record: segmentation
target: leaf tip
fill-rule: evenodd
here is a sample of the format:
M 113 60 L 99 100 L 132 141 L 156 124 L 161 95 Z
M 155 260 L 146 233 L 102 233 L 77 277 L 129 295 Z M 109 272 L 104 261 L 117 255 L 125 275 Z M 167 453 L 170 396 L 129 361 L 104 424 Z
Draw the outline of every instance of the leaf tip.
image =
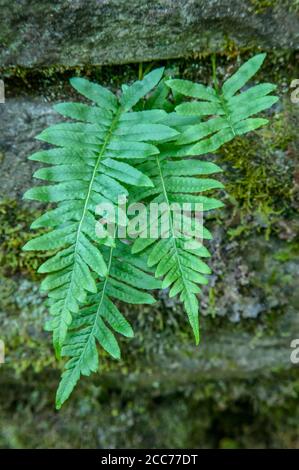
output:
M 27 190 L 23 195 L 22 198 L 23 200 L 32 199 L 31 194 L 32 190 L 31 192 L 31 189 Z
M 69 81 L 72 87 L 73 85 L 74 89 L 78 83 L 82 80 L 80 77 L 71 77 Z
M 35 139 L 38 140 L 44 141 L 45 140 L 46 132 L 45 130 L 35 136 Z
M 144 187 L 154 187 L 154 183 L 151 180 L 151 179 L 145 176 L 143 180 L 142 181 Z
M 37 219 L 31 223 L 30 228 L 31 229 L 35 229 L 40 228 L 40 226 Z
M 55 407 L 58 412 L 60 410 L 62 406 L 62 401 L 61 403 L 60 399 L 57 398 L 55 403 Z
M 27 241 L 29 242 L 26 242 L 24 246 L 22 248 L 23 251 L 31 251 L 30 244 L 31 241 Z

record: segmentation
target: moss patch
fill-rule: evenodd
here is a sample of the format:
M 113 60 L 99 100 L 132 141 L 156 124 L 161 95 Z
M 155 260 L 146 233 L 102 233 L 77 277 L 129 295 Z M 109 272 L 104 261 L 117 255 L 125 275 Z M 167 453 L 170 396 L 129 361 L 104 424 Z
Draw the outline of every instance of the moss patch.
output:
M 278 232 L 279 228 L 276 224 L 283 219 L 290 219 L 294 217 L 298 206 L 298 188 L 295 180 L 298 163 L 295 157 L 294 141 L 297 130 L 290 124 L 287 113 L 279 113 L 271 117 L 270 124 L 265 128 L 246 137 L 239 137 L 227 144 L 219 151 L 221 163 L 225 170 L 225 185 L 229 202 L 233 210 L 230 217 L 229 237 L 233 238 L 242 236 L 254 229 L 264 233 L 268 240 L 271 231 Z
M 36 271 L 38 267 L 47 256 L 47 253 L 32 252 L 22 251 L 22 248 L 27 241 L 32 238 L 33 233 L 31 232 L 29 227 L 31 223 L 41 212 L 22 208 L 18 201 L 9 199 L 0 201 L 0 241 L 1 245 L 0 258 L 0 268 L 3 275 L 10 276 L 21 273 L 31 279 L 37 279 Z

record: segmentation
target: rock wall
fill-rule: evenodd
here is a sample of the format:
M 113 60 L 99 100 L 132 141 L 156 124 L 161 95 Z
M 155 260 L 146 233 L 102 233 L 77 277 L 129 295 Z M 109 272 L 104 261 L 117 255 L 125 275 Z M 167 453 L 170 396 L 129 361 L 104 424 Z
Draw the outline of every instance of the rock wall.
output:
M 6 343 L 6 363 L 0 366 L 0 447 L 175 447 L 218 447 L 227 448 L 250 447 L 299 447 L 298 420 L 299 367 L 290 362 L 290 342 L 299 336 L 299 299 L 298 286 L 299 264 L 298 216 L 299 200 L 299 160 L 298 151 L 299 105 L 291 104 L 289 84 L 297 75 L 298 54 L 292 51 L 298 46 L 296 1 L 283 8 L 280 2 L 206 2 L 202 1 L 137 3 L 117 1 L 83 2 L 16 2 L 12 4 L 1 0 L 1 40 L 5 46 L 0 54 L 1 77 L 6 84 L 6 103 L 0 105 L 0 337 Z M 220 79 L 224 79 L 237 63 L 246 59 L 256 45 L 266 48 L 279 47 L 280 51 L 270 52 L 259 79 L 276 83 L 281 100 L 269 115 L 269 126 L 224 146 L 217 154 L 207 156 L 224 168 L 223 180 L 226 189 L 222 196 L 226 208 L 210 213 L 207 222 L 215 237 L 211 245 L 213 275 L 201 299 L 202 342 L 199 348 L 194 346 L 192 335 L 179 302 L 167 300 L 165 292 L 157 292 L 157 305 L 122 309 L 134 326 L 136 337 L 132 340 L 121 340 L 123 359 L 117 363 L 101 353 L 101 373 L 82 381 L 71 399 L 58 414 L 53 408 L 54 396 L 62 364 L 55 361 L 49 335 L 42 330 L 47 313 L 38 289 L 39 279 L 35 271 L 41 260 L 40 255 L 21 251 L 21 247 L 31 236 L 30 223 L 42 209 L 39 205 L 22 201 L 22 193 L 33 184 L 32 174 L 38 165 L 25 159 L 42 145 L 33 139 L 36 134 L 59 119 L 51 107 L 57 101 L 75 99 L 67 79 L 74 74 L 86 76 L 116 90 L 121 82 L 136 79 L 139 65 L 96 66 L 91 65 L 177 57 L 192 53 L 190 58 L 162 61 L 175 75 L 207 83 L 210 79 L 210 50 L 217 49 L 217 69 Z M 152 7 L 154 17 L 146 16 Z M 145 21 L 140 23 L 141 10 Z
M 107 0 L 41 1 L 23 0 L 16 2 L 0 0 L 0 22 L 1 26 L 0 39 L 0 64 L 7 66 L 48 66 L 54 64 L 69 66 L 88 64 L 115 64 L 181 57 L 196 53 L 206 53 L 212 50 L 221 52 L 230 37 L 240 46 L 257 46 L 269 49 L 276 47 L 280 49 L 295 50 L 299 44 L 299 31 L 298 2 L 277 0 L 268 1 L 248 0 L 244 1 L 232 0 L 160 0 L 156 1 L 138 0 Z

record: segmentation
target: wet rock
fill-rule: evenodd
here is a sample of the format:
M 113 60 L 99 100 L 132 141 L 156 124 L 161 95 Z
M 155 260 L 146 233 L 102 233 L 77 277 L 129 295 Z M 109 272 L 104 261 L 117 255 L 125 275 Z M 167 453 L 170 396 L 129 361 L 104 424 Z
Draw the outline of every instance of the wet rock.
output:
M 0 5 L 1 24 L 0 41 L 0 66 L 24 66 L 29 67 L 56 64 L 67 66 L 87 64 L 116 64 L 179 57 L 211 50 L 219 51 L 225 49 L 228 39 L 232 40 L 240 47 L 256 45 L 270 49 L 275 47 L 296 50 L 299 45 L 299 19 L 296 15 L 297 1 L 273 1 L 264 6 L 255 1 L 249 0 L 242 2 L 234 0 L 182 0 L 149 2 L 145 0 L 101 0 L 44 2 L 24 0 L 16 2 L 1 0 Z

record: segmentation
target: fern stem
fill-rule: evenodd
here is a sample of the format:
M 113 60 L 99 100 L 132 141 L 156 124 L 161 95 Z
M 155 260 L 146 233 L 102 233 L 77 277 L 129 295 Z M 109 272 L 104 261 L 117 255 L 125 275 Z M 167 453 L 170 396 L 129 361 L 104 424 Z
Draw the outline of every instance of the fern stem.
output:
M 113 255 L 113 251 L 114 247 L 111 247 L 109 255 L 108 265 L 107 268 L 107 273 L 104 282 L 98 307 L 96 313 L 91 331 L 90 332 L 88 341 L 86 341 L 86 343 L 82 352 L 81 355 L 79 362 L 80 363 L 85 354 L 87 348 L 89 343 L 90 339 L 94 337 L 95 333 L 95 330 L 98 319 L 100 315 L 102 305 L 104 300 L 105 292 L 108 280 L 112 262 Z
M 138 72 L 138 80 L 142 80 L 143 76 L 143 63 L 141 62 L 139 63 Z
M 100 163 L 110 139 L 113 132 L 117 123 L 121 111 L 120 108 L 114 117 L 106 137 L 103 144 L 96 163 L 94 169 L 90 182 L 87 194 L 86 200 L 84 205 L 82 217 L 79 224 L 76 242 L 75 254 L 76 256 L 76 251 L 78 239 L 79 237 L 82 224 L 86 215 L 86 214 L 94 180 L 96 176 Z
M 211 58 L 212 66 L 212 73 L 213 83 L 216 91 L 218 94 L 219 88 L 218 79 L 217 79 L 216 62 L 216 55 L 217 54 L 213 53 Z
M 216 68 L 216 55 L 215 52 L 212 56 L 212 68 L 213 72 L 212 73 L 213 81 L 216 93 L 220 101 L 223 108 L 225 114 L 224 115 L 229 124 L 234 136 L 236 136 L 236 134 L 233 126 L 231 123 L 230 118 L 230 114 L 227 107 L 227 103 L 226 100 L 220 91 L 220 90 L 217 77 Z

